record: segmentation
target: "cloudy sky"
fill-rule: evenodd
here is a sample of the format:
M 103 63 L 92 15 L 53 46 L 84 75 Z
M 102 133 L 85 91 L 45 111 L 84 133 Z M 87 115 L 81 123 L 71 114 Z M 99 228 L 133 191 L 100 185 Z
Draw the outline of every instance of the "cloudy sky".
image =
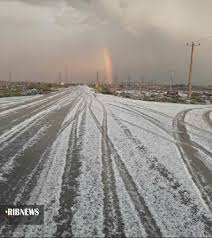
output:
M 194 40 L 200 40 L 201 46 L 195 48 L 195 57 L 193 79 L 196 84 L 212 84 L 212 30 L 211 26 L 212 18 L 211 10 L 212 6 L 212 0 L 89 0 L 0 0 L 0 80 L 8 80 L 11 71 L 13 80 L 50 81 L 57 81 L 61 71 L 63 80 L 68 79 L 73 82 L 87 82 L 95 80 L 96 71 L 100 71 L 101 79 L 106 78 L 105 71 L 104 51 L 107 50 L 112 62 L 113 76 L 118 75 L 119 80 L 127 80 L 128 76 L 135 80 L 158 81 L 169 82 L 171 72 L 174 72 L 174 79 L 176 83 L 186 82 L 188 77 L 188 66 L 191 48 L 186 46 L 186 42 Z

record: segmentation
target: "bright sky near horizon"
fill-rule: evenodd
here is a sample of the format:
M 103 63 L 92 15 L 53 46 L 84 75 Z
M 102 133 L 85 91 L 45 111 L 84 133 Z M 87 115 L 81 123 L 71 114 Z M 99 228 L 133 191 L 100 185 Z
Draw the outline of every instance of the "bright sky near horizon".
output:
M 174 80 L 179 83 L 188 81 L 188 66 L 190 54 L 190 48 L 186 46 L 186 42 L 203 38 L 200 42 L 202 46 L 195 48 L 195 58 L 193 76 L 194 84 L 212 84 L 212 69 L 211 65 L 212 57 L 212 38 L 203 39 L 212 35 L 211 21 L 212 0 L 84 0 L 0 0 L 0 25 L 1 29 L 0 52 L 0 80 L 8 80 L 11 71 L 13 80 L 53 81 L 57 80 L 60 71 L 64 80 L 66 67 L 68 67 L 68 79 L 73 82 L 86 82 L 95 80 L 96 71 L 99 71 L 102 79 L 111 80 L 112 75 L 118 75 L 119 80 L 125 80 L 129 77 L 135 80 L 142 79 L 169 82 L 171 73 L 174 72 Z

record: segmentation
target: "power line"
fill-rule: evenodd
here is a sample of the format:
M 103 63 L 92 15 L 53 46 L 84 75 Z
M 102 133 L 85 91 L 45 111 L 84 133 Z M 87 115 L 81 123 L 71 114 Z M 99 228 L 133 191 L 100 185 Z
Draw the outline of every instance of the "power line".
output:
M 212 38 L 212 35 L 208 35 L 210 36 L 203 37 L 199 39 L 194 41 L 195 42 L 199 42 L 203 40 L 206 40 Z

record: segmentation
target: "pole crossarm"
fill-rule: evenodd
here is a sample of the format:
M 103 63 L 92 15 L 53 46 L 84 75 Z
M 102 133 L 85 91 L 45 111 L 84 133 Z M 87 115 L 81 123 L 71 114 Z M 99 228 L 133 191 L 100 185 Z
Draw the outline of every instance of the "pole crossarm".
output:
M 194 42 L 187 42 L 186 45 L 189 46 L 193 46 L 191 45 L 196 46 L 200 46 L 200 43 Z

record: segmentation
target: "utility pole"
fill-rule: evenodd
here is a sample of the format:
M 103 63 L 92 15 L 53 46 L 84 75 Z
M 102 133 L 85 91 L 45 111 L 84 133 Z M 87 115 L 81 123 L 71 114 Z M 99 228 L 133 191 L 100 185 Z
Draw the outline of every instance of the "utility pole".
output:
M 191 99 L 192 91 L 192 77 L 193 61 L 194 53 L 194 49 L 196 46 L 200 46 L 199 42 L 197 45 L 195 42 L 194 42 L 189 43 L 191 44 L 187 43 L 188 44 L 186 45 L 191 47 L 191 53 L 190 64 L 189 75 L 188 88 L 188 92 L 187 99 L 189 100 Z

